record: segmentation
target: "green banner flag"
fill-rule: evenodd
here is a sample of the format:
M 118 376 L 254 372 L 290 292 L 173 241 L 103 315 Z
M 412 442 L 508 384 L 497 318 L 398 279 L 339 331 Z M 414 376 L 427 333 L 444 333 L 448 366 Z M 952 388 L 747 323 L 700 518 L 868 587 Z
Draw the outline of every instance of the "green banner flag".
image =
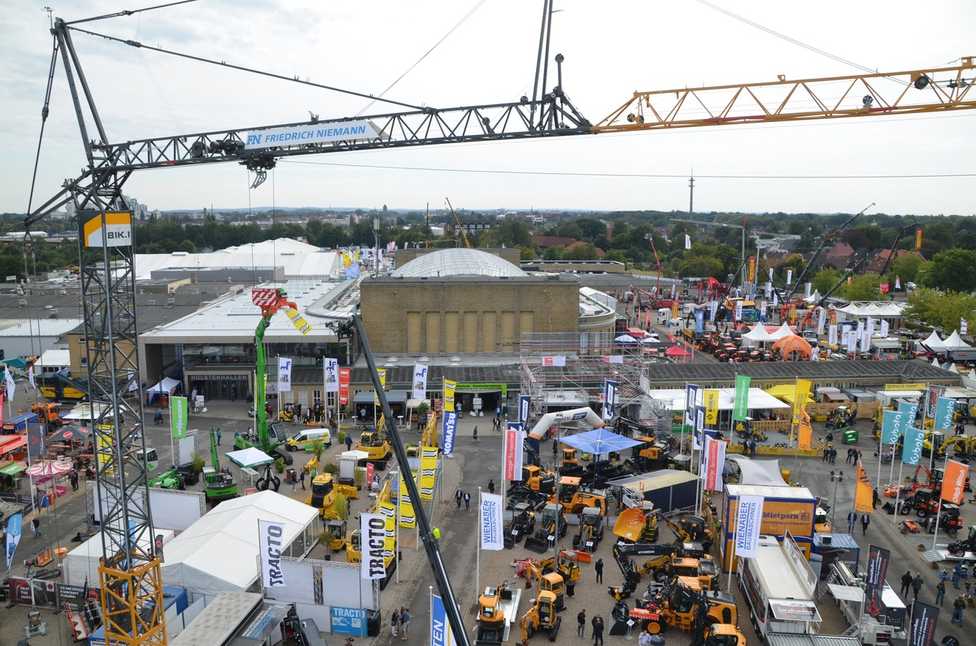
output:
M 169 396 L 169 403 L 170 420 L 171 430 L 171 435 L 173 439 L 181 439 L 186 436 L 188 424 L 188 401 L 186 397 L 182 396 Z
M 733 421 L 741 421 L 749 418 L 749 407 L 748 402 L 751 377 L 744 375 L 737 375 L 735 382 L 735 396 L 733 412 Z

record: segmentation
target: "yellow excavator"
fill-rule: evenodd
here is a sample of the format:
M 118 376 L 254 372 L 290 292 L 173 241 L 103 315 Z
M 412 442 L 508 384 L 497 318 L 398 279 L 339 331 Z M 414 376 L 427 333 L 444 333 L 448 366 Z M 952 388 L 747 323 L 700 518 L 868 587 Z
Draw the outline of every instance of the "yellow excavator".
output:
M 709 552 L 714 541 L 714 532 L 703 517 L 699 516 L 683 516 L 673 520 L 664 517 L 665 522 L 673 532 L 677 540 L 683 543 L 699 543 L 703 546 L 705 553 Z
M 653 511 L 653 503 L 645 502 L 645 508 L 628 508 L 619 513 L 613 529 L 614 535 L 625 541 L 633 543 L 653 543 L 657 541 L 659 533 L 658 526 L 658 514 Z
M 384 422 L 381 415 L 380 421 L 375 430 L 369 431 L 363 431 L 360 435 L 359 442 L 356 444 L 355 449 L 367 453 L 366 462 L 372 462 L 378 470 L 384 470 L 391 455 L 392 450 L 385 436 L 385 432 L 382 430 Z
M 606 515 L 606 500 L 604 495 L 581 489 L 581 478 L 572 476 L 561 476 L 559 483 L 558 497 L 555 492 L 550 498 L 550 502 L 560 504 L 566 513 L 579 514 L 585 507 L 595 507 L 599 509 L 601 515 Z
M 562 611 L 565 607 L 565 580 L 561 574 L 554 572 L 544 572 L 540 563 L 533 561 L 528 561 L 525 567 L 524 575 L 527 581 L 527 588 L 531 583 L 533 579 L 537 582 L 539 593 L 546 592 L 551 593 L 555 598 L 556 611 Z
M 664 570 L 669 579 L 674 577 L 689 578 L 697 580 L 701 589 L 708 590 L 719 590 L 719 572 L 716 562 L 709 556 L 705 554 L 702 558 L 674 556 Z
M 539 465 L 523 465 L 522 476 L 522 485 L 532 491 L 547 494 L 552 494 L 555 489 L 555 474 L 549 471 L 543 470 Z
M 546 591 L 539 591 L 537 597 L 532 601 L 532 605 L 526 612 L 519 621 L 520 640 L 516 646 L 527 646 L 529 640 L 536 633 L 545 631 L 550 642 L 555 641 L 561 624 L 561 618 L 558 614 L 559 609 L 555 595 Z
M 571 597 L 574 596 L 576 583 L 581 579 L 581 569 L 577 562 L 571 558 L 565 551 L 559 551 L 558 560 L 554 557 L 549 557 L 538 562 L 538 565 L 543 575 L 554 571 L 562 577 L 565 585 L 567 595 Z
M 333 476 L 329 473 L 320 473 L 312 480 L 310 494 L 305 500 L 306 504 L 319 510 L 320 517 L 324 520 L 339 519 L 339 511 L 336 504 L 337 494 L 335 490 Z

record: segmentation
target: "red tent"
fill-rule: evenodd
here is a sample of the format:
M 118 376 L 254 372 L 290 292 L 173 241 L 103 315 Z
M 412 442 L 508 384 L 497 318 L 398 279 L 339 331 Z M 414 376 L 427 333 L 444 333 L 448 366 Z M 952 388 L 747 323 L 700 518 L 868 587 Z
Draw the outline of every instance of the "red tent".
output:
M 667 357 L 676 358 L 681 358 L 690 356 L 689 352 L 683 348 L 677 345 L 673 345 L 667 349 L 665 353 Z

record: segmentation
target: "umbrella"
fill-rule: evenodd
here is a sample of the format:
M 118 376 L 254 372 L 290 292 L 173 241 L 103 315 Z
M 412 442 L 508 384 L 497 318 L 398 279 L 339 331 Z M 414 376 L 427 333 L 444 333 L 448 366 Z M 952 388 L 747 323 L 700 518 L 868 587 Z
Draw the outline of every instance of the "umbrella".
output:
M 631 447 L 640 445 L 644 443 L 620 435 L 603 428 L 560 438 L 561 443 L 568 445 L 586 453 L 601 455 L 613 452 L 618 452 Z
M 614 339 L 615 343 L 627 344 L 636 343 L 639 341 L 632 336 L 628 334 L 623 334 Z
M 69 472 L 72 468 L 71 461 L 60 459 L 58 460 L 45 460 L 35 463 L 28 467 L 27 472 L 30 477 L 55 477 L 63 475 Z
M 88 429 L 84 427 L 77 428 L 73 427 L 65 427 L 53 433 L 48 437 L 48 442 L 65 442 L 85 440 L 90 434 Z

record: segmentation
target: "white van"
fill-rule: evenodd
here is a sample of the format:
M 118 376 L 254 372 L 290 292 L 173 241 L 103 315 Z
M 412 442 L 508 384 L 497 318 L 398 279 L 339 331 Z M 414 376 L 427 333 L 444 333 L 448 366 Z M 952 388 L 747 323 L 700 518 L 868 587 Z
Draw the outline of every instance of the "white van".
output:
M 300 431 L 286 441 L 286 447 L 288 451 L 303 450 L 309 450 L 315 441 L 321 441 L 326 448 L 331 447 L 332 443 L 330 430 L 326 428 L 309 428 Z

